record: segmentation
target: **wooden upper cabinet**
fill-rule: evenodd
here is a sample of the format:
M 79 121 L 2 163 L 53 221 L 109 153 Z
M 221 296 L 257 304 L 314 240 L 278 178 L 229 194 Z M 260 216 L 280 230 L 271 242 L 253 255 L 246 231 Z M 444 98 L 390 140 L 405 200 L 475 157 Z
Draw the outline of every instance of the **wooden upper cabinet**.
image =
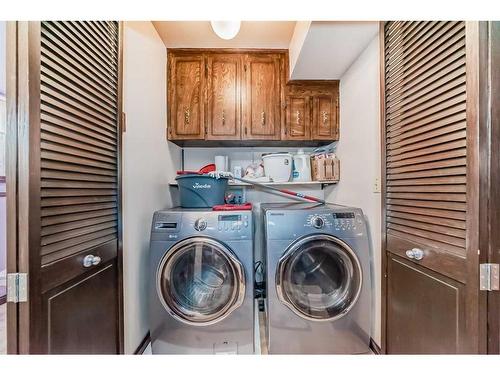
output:
M 281 135 L 280 94 L 280 56 L 277 54 L 259 55 L 255 54 L 247 54 L 245 61 L 245 98 L 243 106 L 244 110 L 244 127 L 245 131 L 244 138 L 249 139 L 278 140 Z
M 207 135 L 206 139 L 220 140 L 239 140 L 241 137 L 241 91 L 242 69 L 242 56 L 238 54 L 213 54 L 208 57 L 207 101 L 208 105 L 207 112 Z
M 338 81 L 292 81 L 287 84 L 285 97 L 286 101 L 284 139 L 288 140 L 333 141 L 338 140 L 339 134 L 339 111 L 338 107 L 339 95 L 339 90 Z
M 205 131 L 204 106 L 205 74 L 205 60 L 203 54 L 169 55 L 169 72 L 168 79 L 169 101 L 168 105 L 169 115 L 169 122 L 168 135 L 169 139 L 204 139 Z
M 182 146 L 249 145 L 280 145 L 279 141 L 287 141 L 287 145 L 307 145 L 314 146 L 338 140 L 338 81 L 287 81 L 287 56 L 285 51 L 276 50 L 168 49 L 168 104 L 168 139 Z M 199 141 L 218 141 L 204 143 Z
M 286 138 L 292 140 L 309 140 L 311 135 L 310 98 L 305 96 L 286 95 L 286 119 L 285 123 L 287 124 L 286 131 Z
M 338 107 L 338 94 L 321 94 L 313 97 L 313 105 L 312 112 L 313 110 L 312 123 L 312 139 L 319 140 L 323 139 L 334 140 L 338 140 L 339 127 L 338 126 L 338 118 L 339 114 Z

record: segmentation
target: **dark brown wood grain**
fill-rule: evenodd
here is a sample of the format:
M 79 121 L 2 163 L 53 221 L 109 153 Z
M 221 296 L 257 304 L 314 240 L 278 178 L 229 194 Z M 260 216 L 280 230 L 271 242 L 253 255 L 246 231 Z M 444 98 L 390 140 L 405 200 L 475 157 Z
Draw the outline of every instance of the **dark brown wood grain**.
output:
M 489 192 L 488 223 L 487 227 L 488 231 L 487 235 L 484 237 L 488 244 L 489 251 L 489 262 L 500 264 L 500 226 L 500 190 L 495 182 L 500 181 L 500 22 L 497 21 L 493 22 L 489 22 L 489 43 L 488 48 L 489 52 L 490 74 L 491 74 L 489 83 L 490 91 L 490 112 L 491 125 L 489 139 L 491 143 L 489 148 L 490 152 L 489 158 L 490 162 L 490 168 L 488 172 L 490 183 L 488 187 Z M 500 291 L 488 293 L 488 353 L 493 354 L 500 354 Z
M 479 114 L 481 62 L 480 53 L 482 35 L 480 22 L 400 22 L 381 23 L 381 84 L 383 208 L 382 225 L 382 242 L 383 248 L 382 267 L 384 278 L 382 288 L 383 307 L 382 316 L 383 327 L 382 350 L 388 353 L 477 353 L 484 352 L 485 335 L 481 315 L 482 304 L 478 288 L 479 245 L 478 236 L 482 220 L 480 213 L 480 180 L 482 161 L 479 144 L 480 135 L 486 124 Z M 424 251 L 424 258 L 420 261 L 408 259 L 405 251 L 418 247 Z
M 16 56 L 9 81 L 17 95 L 11 98 L 10 106 L 17 111 L 17 116 L 9 116 L 9 125 L 17 134 L 9 139 L 18 151 L 7 163 L 15 184 L 12 205 L 17 209 L 9 220 L 13 234 L 8 238 L 9 253 L 17 263 L 16 272 L 28 273 L 29 287 L 28 303 L 18 304 L 8 313 L 17 315 L 16 347 L 8 347 L 11 353 L 123 353 L 123 321 L 121 217 L 121 78 L 122 72 L 120 26 L 117 22 L 105 23 L 93 22 L 18 22 L 12 24 Z M 85 255 L 101 256 L 101 261 L 88 269 L 81 264 Z M 87 329 L 94 322 L 97 332 Z

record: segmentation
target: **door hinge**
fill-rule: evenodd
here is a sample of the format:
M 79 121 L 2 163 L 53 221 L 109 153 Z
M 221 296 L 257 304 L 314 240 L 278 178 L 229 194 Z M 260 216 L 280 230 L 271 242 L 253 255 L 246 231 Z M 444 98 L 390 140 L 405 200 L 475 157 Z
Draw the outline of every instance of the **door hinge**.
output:
M 500 290 L 500 265 L 491 263 L 480 264 L 480 290 L 491 291 L 495 291 Z
M 27 289 L 27 273 L 8 273 L 7 276 L 7 302 L 11 302 L 15 303 L 22 302 L 27 302 L 28 298 Z

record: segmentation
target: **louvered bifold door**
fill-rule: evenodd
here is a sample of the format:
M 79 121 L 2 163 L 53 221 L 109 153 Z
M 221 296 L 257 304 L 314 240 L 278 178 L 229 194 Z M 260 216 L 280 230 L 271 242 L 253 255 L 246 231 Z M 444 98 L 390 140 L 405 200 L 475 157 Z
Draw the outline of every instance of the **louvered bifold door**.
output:
M 43 22 L 41 29 L 41 193 L 42 236 L 41 243 L 42 265 L 44 265 L 89 249 L 111 243 L 116 247 L 117 239 L 117 202 L 118 198 L 117 179 L 118 64 L 117 25 L 112 23 L 86 22 Z
M 30 22 L 28 35 L 30 46 L 30 99 L 33 104 L 30 109 L 30 125 L 33 135 L 30 152 L 34 161 L 30 171 L 31 191 L 29 199 L 35 210 L 30 211 L 30 260 L 30 340 L 28 353 L 120 353 L 121 312 L 120 260 L 120 176 L 121 61 L 120 26 L 118 22 L 64 22 Z
M 384 45 L 385 173 L 385 214 L 388 284 L 388 351 L 396 353 L 416 352 L 420 353 L 457 352 L 463 347 L 465 288 L 467 281 L 467 221 L 469 217 L 467 199 L 468 172 L 467 168 L 466 47 L 466 26 L 464 22 L 387 22 L 385 26 Z M 410 335 L 416 336 L 413 344 Z M 412 323 L 422 326 L 412 328 Z

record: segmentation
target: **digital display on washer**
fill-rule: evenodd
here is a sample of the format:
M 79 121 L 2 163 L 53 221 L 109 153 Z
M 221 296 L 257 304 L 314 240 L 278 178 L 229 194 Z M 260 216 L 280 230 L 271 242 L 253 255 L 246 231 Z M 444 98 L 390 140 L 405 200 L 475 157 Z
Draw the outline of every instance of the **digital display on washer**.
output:
M 332 214 L 334 219 L 351 219 L 355 218 L 355 214 L 352 212 L 341 212 L 337 213 L 334 213 Z
M 218 219 L 219 221 L 228 222 L 241 221 L 241 215 L 219 215 Z

